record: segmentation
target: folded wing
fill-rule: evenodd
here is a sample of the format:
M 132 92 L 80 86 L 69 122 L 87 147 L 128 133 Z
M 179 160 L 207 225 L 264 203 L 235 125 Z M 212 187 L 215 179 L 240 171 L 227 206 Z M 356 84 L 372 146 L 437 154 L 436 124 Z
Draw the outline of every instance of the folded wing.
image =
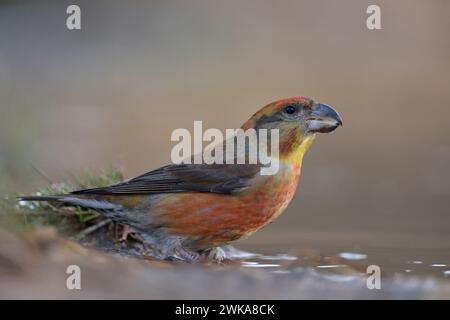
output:
M 80 190 L 71 193 L 76 194 L 119 195 L 131 195 L 186 192 L 206 192 L 224 194 L 230 194 L 238 192 L 246 188 L 250 182 L 259 172 L 261 166 L 254 164 L 231 165 L 223 164 L 213 164 L 209 165 L 203 164 L 173 164 L 159 168 L 127 181 L 117 184 L 105 187 Z

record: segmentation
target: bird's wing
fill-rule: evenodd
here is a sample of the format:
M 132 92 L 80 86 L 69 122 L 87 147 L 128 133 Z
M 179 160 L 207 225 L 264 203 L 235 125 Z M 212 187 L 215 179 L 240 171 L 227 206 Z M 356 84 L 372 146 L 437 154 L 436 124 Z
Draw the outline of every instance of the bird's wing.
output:
M 205 192 L 225 194 L 229 194 L 237 192 L 247 187 L 250 181 L 260 171 L 260 166 L 255 164 L 227 165 L 229 164 L 213 164 L 209 165 L 203 164 L 174 164 L 165 166 L 124 182 L 114 185 L 98 188 L 79 190 L 71 193 L 76 194 L 118 195 L 154 194 L 161 193 L 196 192 Z

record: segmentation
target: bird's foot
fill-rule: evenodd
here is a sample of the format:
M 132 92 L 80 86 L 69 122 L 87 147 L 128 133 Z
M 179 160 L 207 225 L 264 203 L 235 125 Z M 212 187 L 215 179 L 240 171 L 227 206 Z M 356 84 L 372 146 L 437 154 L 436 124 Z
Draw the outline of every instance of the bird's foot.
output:
M 211 262 L 215 262 L 219 263 L 223 261 L 224 260 L 228 259 L 226 252 L 220 247 L 215 247 L 210 249 L 209 249 L 202 252 L 202 255 L 206 261 Z
M 200 253 L 190 250 L 182 245 L 182 239 L 178 237 L 166 237 L 162 242 L 157 236 L 150 234 L 135 231 L 133 228 L 125 225 L 120 240 L 122 243 L 127 241 L 129 237 L 141 243 L 143 247 L 143 252 L 148 255 L 158 259 L 176 261 L 182 261 L 190 263 L 196 263 L 201 261 L 203 257 Z

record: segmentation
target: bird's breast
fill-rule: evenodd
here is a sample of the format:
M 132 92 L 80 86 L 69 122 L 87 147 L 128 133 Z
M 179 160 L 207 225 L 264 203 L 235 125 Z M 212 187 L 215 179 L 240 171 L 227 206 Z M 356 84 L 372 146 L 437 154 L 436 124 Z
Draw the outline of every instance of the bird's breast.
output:
M 286 208 L 292 199 L 296 191 L 298 184 L 301 170 L 300 166 L 281 166 L 278 174 L 276 175 L 265 177 L 262 182 L 258 183 L 254 190 L 250 191 L 249 196 L 253 198 L 256 210 L 250 210 L 249 214 L 253 216 L 260 217 L 265 226 L 265 224 L 269 223 L 279 216 Z
M 156 223 L 162 226 L 171 234 L 181 235 L 191 240 L 196 247 L 219 245 L 247 236 L 271 222 L 281 214 L 288 205 L 295 193 L 300 175 L 300 166 L 285 168 L 280 167 L 278 174 L 271 176 L 257 176 L 249 188 L 239 194 L 229 195 L 206 193 L 191 193 L 173 194 L 162 197 L 152 207 L 151 214 Z

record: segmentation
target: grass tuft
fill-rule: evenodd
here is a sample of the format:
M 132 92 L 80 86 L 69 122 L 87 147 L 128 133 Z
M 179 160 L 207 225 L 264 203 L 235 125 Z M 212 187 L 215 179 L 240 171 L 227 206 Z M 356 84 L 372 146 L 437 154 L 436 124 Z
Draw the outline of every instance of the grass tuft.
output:
M 68 236 L 73 236 L 96 223 L 101 217 L 94 211 L 79 207 L 70 207 L 58 205 L 46 202 L 35 202 L 17 201 L 17 195 L 13 196 L 5 196 L 2 202 L 0 200 L 0 218 L 2 222 L 20 228 L 32 228 L 42 226 L 50 226 L 55 228 L 62 234 Z M 110 165 L 107 169 L 99 173 L 88 171 L 80 178 L 74 178 L 72 182 L 54 183 L 37 190 L 36 195 L 60 195 L 69 193 L 75 190 L 89 188 L 102 187 L 123 181 L 123 176 L 122 172 Z

